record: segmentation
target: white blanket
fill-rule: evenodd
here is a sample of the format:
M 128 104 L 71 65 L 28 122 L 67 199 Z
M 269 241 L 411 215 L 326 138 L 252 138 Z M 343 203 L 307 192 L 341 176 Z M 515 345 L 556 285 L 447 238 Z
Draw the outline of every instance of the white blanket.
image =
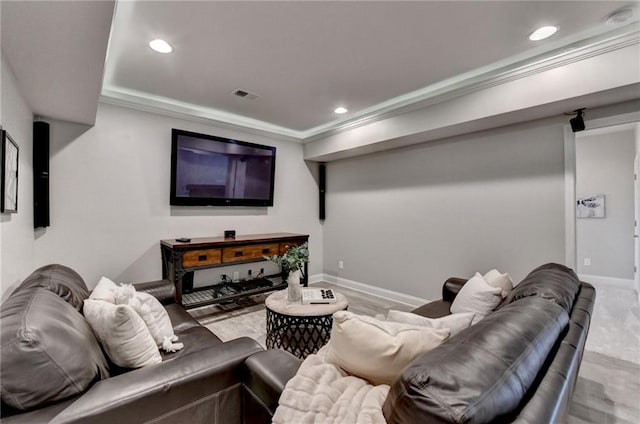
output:
M 287 384 L 280 398 L 272 423 L 281 424 L 386 424 L 381 407 L 389 391 L 389 385 L 373 386 L 365 380 L 349 375 L 338 367 L 325 361 L 323 349 L 318 354 L 307 357 L 296 374 Z

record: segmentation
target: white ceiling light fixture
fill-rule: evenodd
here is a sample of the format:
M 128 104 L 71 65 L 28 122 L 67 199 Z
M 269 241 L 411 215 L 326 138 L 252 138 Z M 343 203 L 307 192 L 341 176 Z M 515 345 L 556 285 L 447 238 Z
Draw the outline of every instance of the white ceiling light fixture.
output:
M 334 113 L 339 114 L 343 114 L 347 112 L 348 110 L 346 108 L 342 107 L 337 107 L 334 111 Z
M 557 32 L 558 28 L 557 26 L 544 26 L 537 29 L 532 33 L 530 34 L 529 39 L 529 40 L 534 41 L 539 41 L 547 38 L 551 36 Z
M 159 53 L 164 53 L 162 54 L 170 53 L 174 50 L 173 49 L 171 45 L 165 41 L 161 39 L 155 39 L 149 42 L 149 46 L 155 51 Z

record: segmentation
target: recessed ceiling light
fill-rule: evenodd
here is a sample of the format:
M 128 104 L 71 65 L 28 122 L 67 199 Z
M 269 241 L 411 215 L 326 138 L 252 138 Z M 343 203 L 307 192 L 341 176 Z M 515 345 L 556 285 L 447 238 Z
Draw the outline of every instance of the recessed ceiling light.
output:
M 339 114 L 343 114 L 347 112 L 348 110 L 346 108 L 342 107 L 339 107 L 334 110 L 334 113 Z
M 529 39 L 533 41 L 537 41 L 545 39 L 555 34 L 558 29 L 556 26 L 544 26 L 535 30 L 529 37 Z
M 155 51 L 161 53 L 168 53 L 172 52 L 173 48 L 165 41 L 161 39 L 155 39 L 149 42 L 149 46 Z

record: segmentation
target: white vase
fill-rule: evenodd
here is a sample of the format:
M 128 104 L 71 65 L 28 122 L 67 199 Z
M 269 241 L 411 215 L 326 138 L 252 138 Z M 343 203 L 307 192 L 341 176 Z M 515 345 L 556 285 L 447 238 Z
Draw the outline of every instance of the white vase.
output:
M 287 291 L 287 300 L 291 302 L 299 302 L 301 299 L 301 284 L 300 286 L 301 270 L 295 270 L 297 271 L 290 272 L 287 278 L 287 282 L 288 286 Z

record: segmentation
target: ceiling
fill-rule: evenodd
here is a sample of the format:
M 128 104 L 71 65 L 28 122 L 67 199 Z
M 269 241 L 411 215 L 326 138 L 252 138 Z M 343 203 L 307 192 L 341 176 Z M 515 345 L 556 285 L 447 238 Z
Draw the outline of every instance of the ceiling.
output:
M 93 99 L 93 108 L 84 106 L 94 117 L 64 115 L 63 119 L 91 124 L 95 118 L 95 84 L 102 81 L 102 98 L 108 102 L 179 113 L 301 139 L 314 136 L 356 120 L 409 104 L 429 90 L 443 90 L 465 81 L 517 67 L 544 54 L 558 54 L 588 40 L 620 28 L 605 24 L 606 16 L 634 2 L 602 1 L 426 1 L 422 2 L 370 1 L 315 2 L 125 1 L 113 2 L 17 2 L 2 0 L 2 49 L 35 113 L 59 119 L 61 97 L 72 103 L 83 96 Z M 559 27 L 558 33 L 545 41 L 533 42 L 526 37 L 538 26 L 551 24 Z M 43 57 L 54 52 L 62 52 L 59 61 L 69 61 L 72 73 L 51 67 Z M 172 54 L 158 54 L 148 47 L 149 40 L 163 38 L 175 48 Z M 237 88 L 259 95 L 253 101 L 232 95 Z M 48 84 L 60 89 L 55 92 L 43 82 L 34 87 L 30 80 L 38 80 L 38 74 L 47 76 Z M 342 105 L 350 111 L 340 116 L 332 111 Z M 64 86 L 65 82 L 83 87 L 79 90 Z
M 0 40 L 3 55 L 12 69 L 22 94 L 34 115 L 87 124 L 94 124 L 101 89 L 107 48 L 114 9 L 115 1 L 86 2 L 44 1 L 14 1 L 0 0 L 1 25 Z

